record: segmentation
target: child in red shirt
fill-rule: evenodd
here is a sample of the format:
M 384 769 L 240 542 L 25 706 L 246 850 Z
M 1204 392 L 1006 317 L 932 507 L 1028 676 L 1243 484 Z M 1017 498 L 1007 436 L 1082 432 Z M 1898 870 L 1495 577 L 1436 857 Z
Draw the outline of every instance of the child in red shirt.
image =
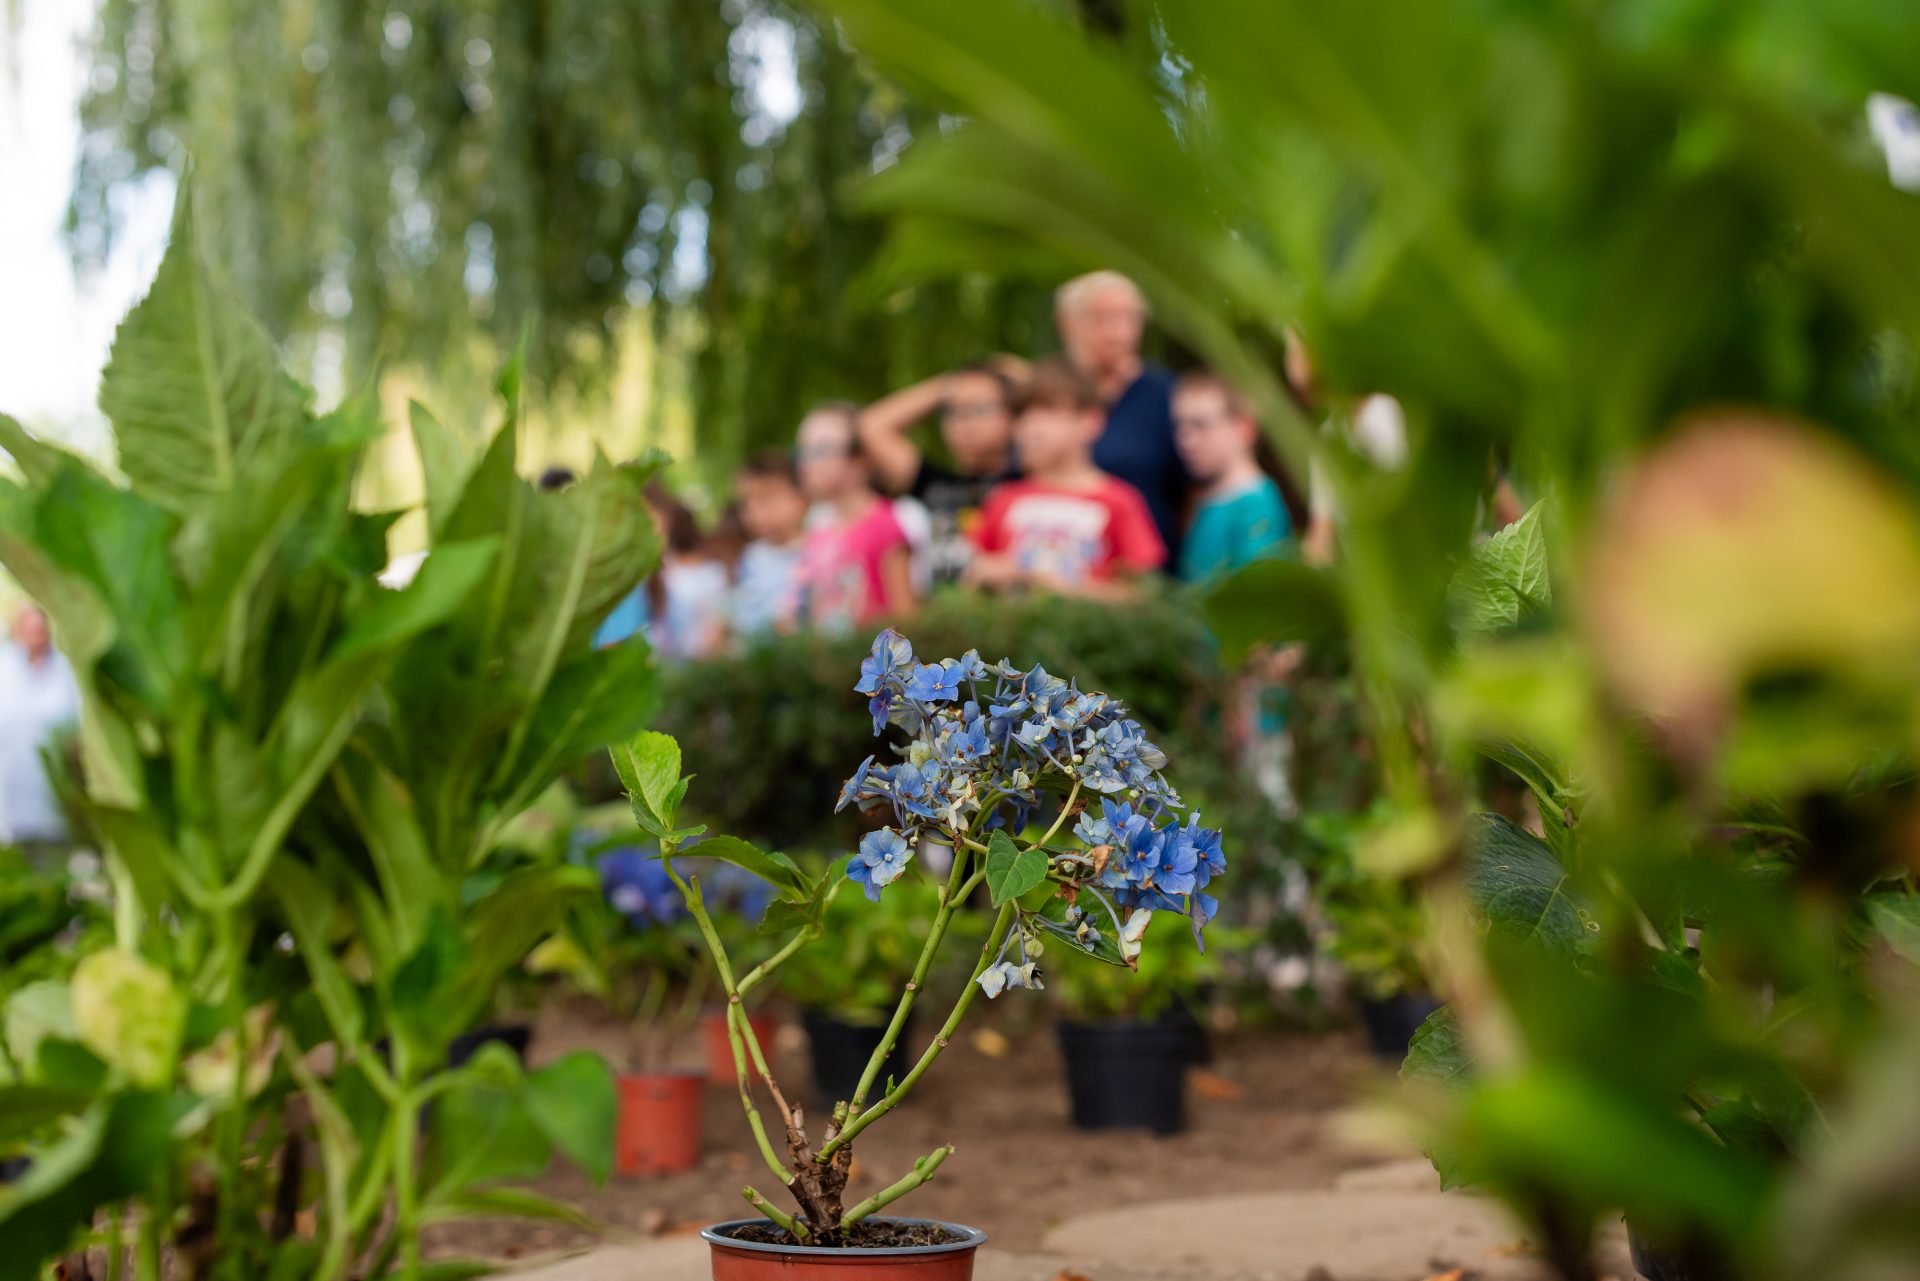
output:
M 968 582 L 991 589 L 1020 587 L 1109 600 L 1126 600 L 1138 593 L 1137 577 L 1161 567 L 1167 553 L 1143 498 L 1133 487 L 1100 470 L 1092 461 L 1092 449 L 1103 428 L 1104 408 L 1093 385 L 1062 360 L 1038 364 L 1015 426 L 1015 444 L 1027 477 L 997 486 L 987 495 L 973 538 L 981 552 L 968 568 Z

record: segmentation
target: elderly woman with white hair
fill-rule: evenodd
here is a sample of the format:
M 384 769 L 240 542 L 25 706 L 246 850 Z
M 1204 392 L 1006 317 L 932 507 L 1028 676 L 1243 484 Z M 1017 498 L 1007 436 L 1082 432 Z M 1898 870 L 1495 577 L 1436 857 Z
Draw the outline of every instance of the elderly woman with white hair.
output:
M 1094 462 L 1104 471 L 1134 486 L 1143 496 L 1164 543 L 1177 554 L 1184 511 L 1193 483 L 1175 446 L 1170 402 L 1175 379 L 1171 371 L 1144 362 L 1139 351 L 1148 312 L 1144 296 L 1132 280 L 1114 271 L 1098 271 L 1070 279 L 1055 292 L 1055 320 L 1068 360 L 1097 388 L 1106 407 L 1105 428 L 1094 448 Z

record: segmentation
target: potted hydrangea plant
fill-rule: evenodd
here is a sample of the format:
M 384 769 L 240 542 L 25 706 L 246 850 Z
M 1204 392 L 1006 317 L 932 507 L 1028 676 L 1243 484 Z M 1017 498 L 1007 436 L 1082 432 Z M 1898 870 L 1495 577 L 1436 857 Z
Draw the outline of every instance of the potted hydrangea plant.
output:
M 644 734 L 613 752 L 639 824 L 659 839 L 665 866 L 702 931 L 728 1002 L 739 1098 L 760 1154 L 795 1206 L 790 1212 L 750 1186 L 742 1195 L 762 1216 L 708 1228 L 716 1278 L 774 1277 L 785 1267 L 840 1267 L 848 1252 L 912 1252 L 898 1261 L 924 1278 L 966 1278 L 983 1232 L 950 1224 L 880 1216 L 880 1212 L 928 1181 L 955 1149 L 948 1143 L 922 1157 L 898 1179 L 849 1205 L 853 1145 L 866 1129 L 895 1109 L 945 1050 L 976 996 L 1042 986 L 1042 957 L 1072 952 L 1132 969 L 1154 913 L 1186 916 L 1196 943 L 1217 906 L 1207 887 L 1226 868 L 1219 833 L 1199 826 L 1161 771 L 1168 761 L 1118 701 L 1045 672 L 984 662 L 976 652 L 932 663 L 917 662 L 906 639 L 890 629 L 877 636 L 855 688 L 868 697 L 876 735 L 897 727 L 907 739 L 891 764 L 868 757 L 845 783 L 838 804 L 884 813 L 888 824 L 862 837 L 857 851 L 816 878 L 785 857 L 723 835 L 698 841 L 697 852 L 753 870 L 776 889 L 766 927 L 789 935 L 772 956 L 746 970 L 735 966 L 707 911 L 699 879 L 676 868 L 675 854 L 705 829 L 679 826 L 678 812 L 690 780 L 681 776 L 678 745 L 664 735 Z M 850 883 L 875 902 L 937 848 L 947 865 L 914 968 L 853 1094 L 816 1122 L 778 1083 L 746 1018 L 743 1001 L 821 930 L 827 902 Z M 882 1066 L 908 1020 L 957 912 L 984 889 L 994 915 L 965 984 L 906 1075 L 881 1080 Z M 772 1131 L 762 1113 L 763 1096 L 779 1127 Z M 1081 823 L 1095 797 L 1104 803 Z

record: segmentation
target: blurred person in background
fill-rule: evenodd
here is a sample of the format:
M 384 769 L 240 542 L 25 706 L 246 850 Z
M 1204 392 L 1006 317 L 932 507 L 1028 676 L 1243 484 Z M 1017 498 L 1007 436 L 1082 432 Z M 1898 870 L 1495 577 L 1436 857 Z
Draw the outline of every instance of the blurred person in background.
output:
M 1191 481 L 1175 445 L 1171 414 L 1172 372 L 1144 362 L 1139 351 L 1148 314 L 1145 297 L 1129 278 L 1113 271 L 1098 271 L 1066 281 L 1056 292 L 1055 319 L 1067 359 L 1098 391 L 1105 413 L 1103 430 L 1093 450 L 1093 464 L 1134 487 L 1145 500 L 1162 542 L 1177 554 Z
M 979 550 L 966 575 L 969 582 L 988 589 L 1022 588 L 1115 601 L 1131 599 L 1138 591 L 1137 577 L 1162 567 L 1168 554 L 1143 498 L 1133 486 L 1099 469 L 1093 461 L 1094 446 L 1102 431 L 1104 405 L 1096 388 L 1065 360 L 1049 360 L 1036 366 L 1015 427 L 1015 443 L 1028 474 L 989 492 L 974 539 Z
M 911 496 L 925 506 L 929 521 L 928 555 L 930 583 L 935 587 L 959 581 L 974 551 L 968 536 L 990 489 L 1019 475 L 1011 444 L 1015 396 L 1028 371 L 1024 360 L 1004 354 L 918 382 L 867 406 L 859 415 L 860 443 L 882 488 L 893 494 Z M 950 465 L 928 457 L 911 438 L 912 428 L 936 412 Z
M 21 846 L 38 860 L 38 848 L 60 845 L 69 839 L 67 823 L 45 769 L 42 752 L 54 750 L 60 730 L 77 722 L 81 708 L 78 688 L 67 659 L 53 648 L 47 618 L 38 607 L 28 602 L 15 608 L 10 621 L 10 642 L 0 647 L 0 842 Z
M 1198 371 L 1184 375 L 1175 387 L 1173 409 L 1177 445 L 1199 488 L 1179 559 L 1179 578 L 1190 584 L 1207 584 L 1259 559 L 1295 554 L 1290 511 L 1281 488 L 1278 461 L 1260 429 L 1250 404 L 1237 388 L 1212 372 Z M 1306 654 L 1298 644 L 1252 653 L 1237 674 L 1227 725 L 1229 741 L 1260 789 L 1284 817 L 1298 811 L 1292 784 L 1293 751 L 1287 724 L 1289 681 Z
M 665 544 L 661 565 L 652 581 L 656 586 L 651 598 L 649 639 L 658 655 L 667 660 L 693 660 L 714 656 L 725 646 L 731 590 L 728 565 L 716 554 L 692 510 L 662 486 L 650 486 L 647 503 L 662 532 Z
M 878 492 L 859 440 L 857 406 L 836 403 L 816 409 L 804 418 L 797 433 L 796 462 L 802 494 L 815 505 L 815 516 L 810 517 L 797 576 L 799 605 L 795 622 L 834 632 L 864 627 L 880 617 L 899 618 L 911 613 L 916 603 L 909 541 L 891 503 Z
M 748 461 L 735 477 L 735 490 L 741 521 L 748 539 L 736 562 L 730 609 L 732 633 L 743 642 L 768 634 L 797 615 L 799 603 L 798 574 L 804 538 L 807 504 L 799 485 L 792 456 L 785 450 L 768 450 Z
M 1177 448 L 1197 487 L 1192 518 L 1184 534 L 1178 561 L 1178 576 L 1187 583 L 1202 582 L 1230 572 L 1254 560 L 1292 551 L 1292 523 L 1277 477 L 1277 463 L 1246 398 L 1220 376 L 1204 370 L 1182 376 L 1175 388 L 1172 404 Z

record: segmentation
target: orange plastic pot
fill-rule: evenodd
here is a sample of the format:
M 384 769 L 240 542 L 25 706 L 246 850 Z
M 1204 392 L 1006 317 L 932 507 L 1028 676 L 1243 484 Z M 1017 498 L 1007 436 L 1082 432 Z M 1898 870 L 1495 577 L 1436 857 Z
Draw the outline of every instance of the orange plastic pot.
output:
M 640 1176 L 673 1173 L 691 1169 L 699 1162 L 702 1096 L 705 1082 L 700 1073 L 687 1072 L 623 1074 L 616 1079 L 620 1105 L 615 1146 L 616 1170 L 623 1175 Z
M 712 1009 L 701 1013 L 700 1026 L 707 1081 L 713 1084 L 735 1084 L 736 1073 L 724 1009 Z M 763 1052 L 771 1057 L 775 1023 L 771 1013 L 749 1014 L 750 1027 Z
M 772 1245 L 736 1240 L 727 1235 L 731 1230 L 768 1221 L 743 1219 L 713 1225 L 701 1233 L 710 1246 L 712 1281 L 841 1281 L 972 1281 L 975 1254 L 987 1234 L 966 1226 L 941 1222 L 936 1225 L 960 1236 L 958 1240 L 939 1245 L 867 1249 Z M 873 1222 L 924 1223 L 928 1220 L 877 1220 Z

